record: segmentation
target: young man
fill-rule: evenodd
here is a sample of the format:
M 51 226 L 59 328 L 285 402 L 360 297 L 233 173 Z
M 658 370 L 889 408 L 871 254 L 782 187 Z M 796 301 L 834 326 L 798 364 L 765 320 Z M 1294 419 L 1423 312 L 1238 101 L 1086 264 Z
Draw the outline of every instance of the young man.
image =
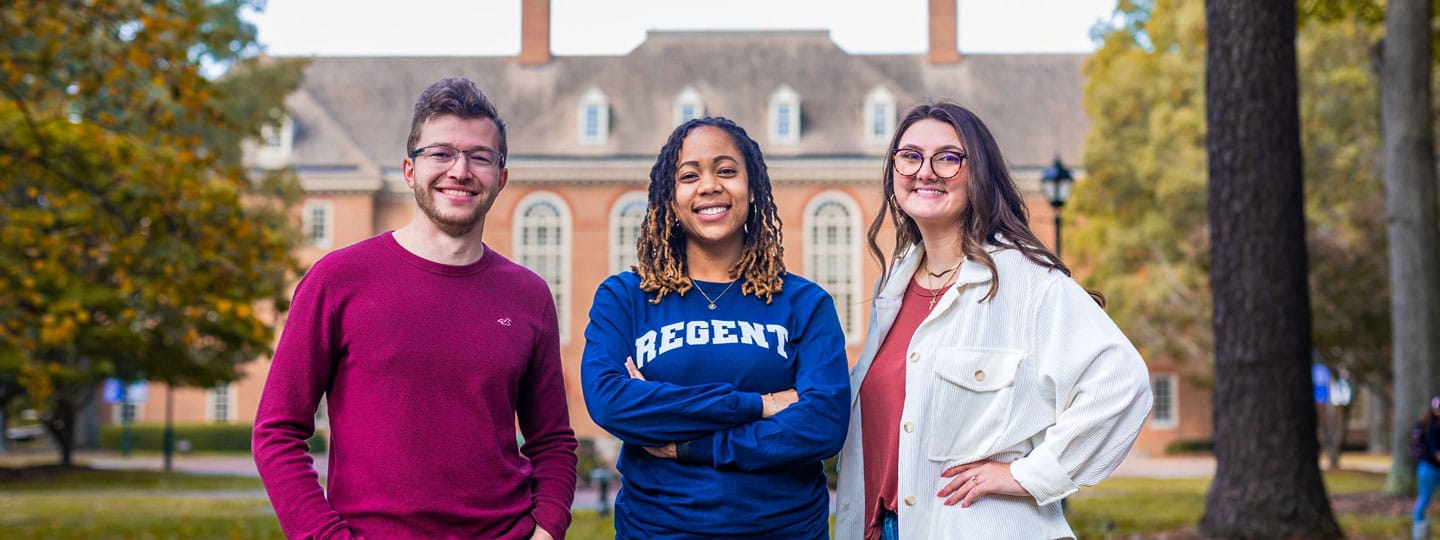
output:
M 256 462 L 284 533 L 289 538 L 562 538 L 569 523 L 576 479 L 576 441 L 569 422 L 559 354 L 557 312 L 543 279 L 488 248 L 482 241 L 485 216 L 507 179 L 505 125 L 487 99 L 470 80 L 454 78 L 438 81 L 423 92 L 414 109 L 403 173 L 419 207 L 408 225 L 333 252 L 316 263 L 299 282 L 257 413 L 253 444 Z M 321 488 L 304 440 L 313 435 L 315 411 L 322 396 L 327 399 L 331 434 L 327 491 Z M 526 443 L 517 445 L 516 425 Z

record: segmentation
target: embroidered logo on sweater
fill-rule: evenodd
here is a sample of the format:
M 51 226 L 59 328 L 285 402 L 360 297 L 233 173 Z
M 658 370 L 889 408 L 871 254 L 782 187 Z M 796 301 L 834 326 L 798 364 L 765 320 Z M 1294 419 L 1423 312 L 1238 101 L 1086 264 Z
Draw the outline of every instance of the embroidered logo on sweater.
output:
M 509 318 L 502 318 L 497 320 L 498 323 L 504 326 L 508 327 L 512 326 L 512 320 Z

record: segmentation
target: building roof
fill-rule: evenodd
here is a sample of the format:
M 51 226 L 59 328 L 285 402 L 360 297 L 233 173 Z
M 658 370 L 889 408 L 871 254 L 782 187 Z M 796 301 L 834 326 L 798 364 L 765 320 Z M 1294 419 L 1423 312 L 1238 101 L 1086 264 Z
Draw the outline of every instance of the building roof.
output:
M 299 92 L 288 101 L 296 127 L 292 163 L 302 169 L 395 169 L 403 158 L 413 101 L 431 82 L 450 75 L 471 78 L 496 104 L 508 127 L 511 159 L 652 158 L 674 126 L 672 108 L 681 90 L 692 86 L 702 98 L 707 115 L 727 116 L 747 129 L 769 158 L 882 156 L 886 142 L 869 141 L 862 135 L 864 96 L 881 87 L 894 95 L 898 116 L 914 103 L 946 98 L 974 110 L 993 131 L 1013 168 L 1043 167 L 1058 154 L 1069 163 L 1077 163 L 1089 123 L 1081 106 L 1083 54 L 966 54 L 958 64 L 930 65 L 924 54 L 858 55 L 842 51 L 825 31 L 651 32 L 643 43 L 625 55 L 555 57 L 544 65 L 523 66 L 513 57 L 314 57 Z M 772 93 L 784 84 L 796 91 L 801 104 L 801 136 L 798 142 L 785 144 L 768 141 L 767 104 Z M 580 144 L 577 131 L 580 97 L 592 88 L 604 93 L 609 103 L 610 130 L 604 144 Z

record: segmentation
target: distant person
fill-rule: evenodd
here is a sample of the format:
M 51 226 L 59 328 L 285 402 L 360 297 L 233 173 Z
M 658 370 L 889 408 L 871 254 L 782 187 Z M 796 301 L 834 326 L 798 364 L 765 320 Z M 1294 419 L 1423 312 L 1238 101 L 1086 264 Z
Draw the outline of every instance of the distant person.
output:
M 1412 526 L 1412 539 L 1425 539 L 1430 537 L 1430 523 L 1425 516 L 1437 486 L 1440 485 L 1440 395 L 1431 399 L 1428 409 L 1424 411 L 1412 434 L 1411 446 L 1416 458 L 1417 498 L 1413 509 Z
M 486 214 L 507 180 L 505 125 L 491 103 L 470 80 L 454 78 L 439 81 L 424 90 L 415 106 L 402 172 L 419 205 L 410 224 L 331 253 L 313 265 L 298 285 L 259 406 L 253 444 L 257 466 L 287 538 L 443 538 L 562 539 L 569 524 L 577 474 L 576 440 L 570 426 L 560 359 L 556 310 L 544 280 L 482 243 Z M 320 487 L 305 441 L 313 434 L 316 409 L 322 396 L 327 400 L 331 434 L 327 488 Z M 517 444 L 517 424 L 525 444 Z
M 841 454 L 835 537 L 839 540 L 880 539 L 1074 538 L 1058 502 L 1084 485 L 1093 485 L 1104 478 L 1125 458 L 1150 410 L 1149 374 L 1141 357 L 1092 296 L 1069 277 L 1069 269 L 1029 230 L 1024 203 L 993 136 L 975 114 L 950 102 L 913 107 L 899 124 L 886 156 L 879 213 L 869 230 L 870 250 L 886 271 L 877 284 L 866 346 L 851 375 L 852 403 L 848 438 Z M 888 262 L 877 242 L 887 215 L 894 225 L 894 252 Z
M 821 460 L 837 453 L 843 441 L 849 398 L 845 341 L 832 300 L 823 288 L 785 270 L 781 231 L 765 163 L 757 144 L 736 124 L 720 117 L 687 121 L 672 132 L 651 171 L 648 210 L 639 235 L 638 268 L 609 277 L 598 287 L 591 312 L 581 370 L 586 405 L 597 424 L 624 441 L 617 466 L 622 480 L 615 504 L 614 523 L 617 539 L 728 538 L 829 539 L 829 494 Z

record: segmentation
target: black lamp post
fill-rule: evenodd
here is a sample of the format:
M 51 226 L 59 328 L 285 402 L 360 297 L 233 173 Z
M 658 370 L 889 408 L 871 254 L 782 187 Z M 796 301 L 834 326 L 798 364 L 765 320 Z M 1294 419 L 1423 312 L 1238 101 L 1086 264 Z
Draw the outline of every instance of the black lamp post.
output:
M 1055 218 L 1055 253 L 1058 259 L 1061 253 L 1061 210 L 1070 195 L 1074 180 L 1069 169 L 1065 167 L 1057 156 L 1051 165 L 1044 171 L 1040 181 L 1042 189 L 1054 210 Z

